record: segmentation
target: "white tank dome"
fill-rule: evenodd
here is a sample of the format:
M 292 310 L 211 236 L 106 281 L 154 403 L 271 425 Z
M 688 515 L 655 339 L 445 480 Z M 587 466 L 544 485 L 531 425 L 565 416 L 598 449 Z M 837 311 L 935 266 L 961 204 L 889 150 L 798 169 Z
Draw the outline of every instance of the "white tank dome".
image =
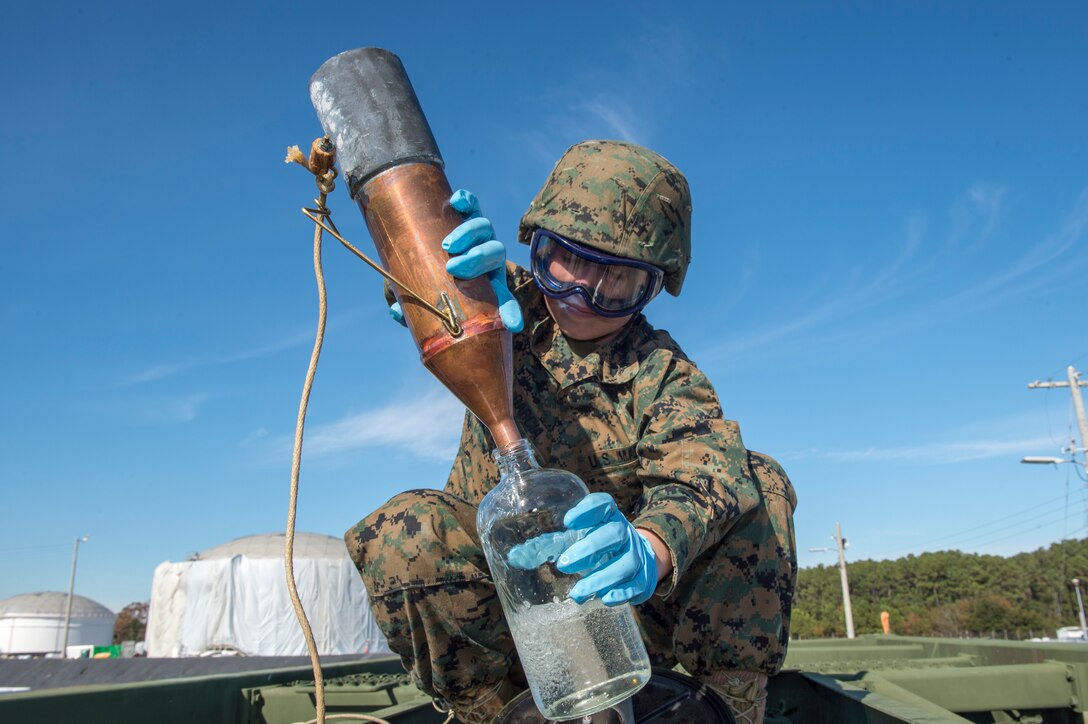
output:
M 210 548 L 195 555 L 191 560 L 210 560 L 226 558 L 242 555 L 252 559 L 282 559 L 284 555 L 285 533 L 270 533 L 247 536 Z M 344 540 L 330 535 L 304 532 L 296 532 L 293 545 L 294 559 L 328 559 L 349 558 Z
M 0 617 L 23 615 L 58 615 L 62 616 L 66 615 L 68 594 L 60 592 L 36 592 L 34 593 L 20 594 L 4 600 L 0 601 Z M 72 616 L 84 618 L 114 618 L 115 614 L 104 606 L 90 599 L 77 594 L 72 597 Z
M 19 595 L 0 601 L 0 655 L 41 655 L 59 652 L 65 639 L 68 594 L 59 592 L 38 592 Z M 111 643 L 116 616 L 109 609 L 86 597 L 73 595 L 67 639 L 69 646 L 105 646 Z

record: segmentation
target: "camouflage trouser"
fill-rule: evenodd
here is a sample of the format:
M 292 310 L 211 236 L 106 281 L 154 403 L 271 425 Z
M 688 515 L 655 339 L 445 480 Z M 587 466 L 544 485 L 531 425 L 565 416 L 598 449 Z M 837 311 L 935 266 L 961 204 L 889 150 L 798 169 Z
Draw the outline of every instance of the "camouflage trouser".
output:
M 448 701 L 461 713 L 482 693 L 526 688 L 524 676 L 475 529 L 476 506 L 453 495 L 437 490 L 412 490 L 396 496 L 345 534 L 348 549 L 363 579 L 376 620 L 416 685 L 429 694 Z M 725 670 L 776 674 L 785 656 L 796 567 L 792 515 L 796 502 L 789 480 L 773 460 L 752 454 L 749 462 L 763 492 L 764 504 L 744 515 L 719 543 L 697 558 L 667 599 L 655 596 L 635 609 L 647 648 L 655 666 L 682 665 L 687 672 L 704 681 Z

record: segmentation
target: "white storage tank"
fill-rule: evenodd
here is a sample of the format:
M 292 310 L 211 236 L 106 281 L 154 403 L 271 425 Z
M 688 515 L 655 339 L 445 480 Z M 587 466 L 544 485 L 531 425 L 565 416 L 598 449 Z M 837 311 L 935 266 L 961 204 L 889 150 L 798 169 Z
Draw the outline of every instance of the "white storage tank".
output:
M 183 562 L 164 562 L 155 569 L 146 632 L 147 652 L 149 657 L 177 657 L 225 654 L 256 656 L 295 656 L 307 654 L 305 641 L 288 594 L 284 565 L 284 533 L 244 537 L 209 549 Z M 389 653 L 388 646 L 370 612 L 367 595 L 342 539 L 322 534 L 298 532 L 294 541 L 295 579 L 320 655 Z
M 22 594 L 0 601 L 0 655 L 10 656 L 29 655 L 37 656 L 59 653 L 63 644 L 68 594 L 60 592 L 39 592 Z M 73 595 L 68 640 L 69 646 L 87 645 L 94 646 L 107 646 L 111 644 L 116 615 L 101 604 L 79 595 Z

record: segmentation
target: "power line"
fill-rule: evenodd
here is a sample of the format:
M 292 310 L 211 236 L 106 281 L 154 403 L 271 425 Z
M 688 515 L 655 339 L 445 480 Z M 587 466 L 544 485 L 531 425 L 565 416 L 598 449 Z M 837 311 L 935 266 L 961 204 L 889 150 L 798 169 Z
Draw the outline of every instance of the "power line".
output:
M 990 521 L 937 538 L 921 541 L 907 549 L 903 549 L 888 556 L 893 559 L 928 551 L 938 548 L 958 548 L 963 542 L 986 536 L 994 532 L 1004 534 L 1010 529 L 1004 522 L 1014 518 L 1019 522 L 1025 521 L 1024 514 L 1033 511 L 1050 507 L 1035 518 L 1053 514 L 1060 511 L 1064 512 L 1067 506 L 1065 493 L 1061 495 L 1027 508 L 1020 509 L 1015 512 Z M 989 531 L 973 536 L 968 534 L 993 528 L 998 525 L 1001 529 L 997 531 Z M 1082 490 L 1082 502 L 1088 503 L 1088 497 L 1085 497 Z M 1059 506 L 1054 507 L 1057 502 Z
M 1088 524 L 1073 531 L 1065 536 L 1062 540 L 1068 540 L 1076 538 L 1082 533 L 1088 530 Z M 1007 538 L 1011 540 L 1032 533 L 1036 530 L 1046 526 L 1040 525 L 1030 529 L 1022 531 Z M 981 544 L 964 549 L 960 552 L 979 552 L 984 548 L 994 541 L 990 541 L 984 544 Z M 993 556 L 998 554 L 989 554 Z
M 1073 365 L 1082 360 L 1088 357 L 1088 352 L 1086 352 L 1073 359 L 1069 363 L 1069 365 Z M 1059 372 L 1060 375 L 1060 369 Z
M 1010 536 L 1023 535 L 1048 525 L 1062 522 L 1063 540 L 1067 535 L 1070 497 L 1068 475 L 1063 495 L 1028 508 L 1022 508 L 1002 517 L 934 539 L 926 540 L 923 544 L 889 557 L 898 558 L 913 553 L 921 547 L 932 551 L 935 543 L 952 544 L 962 550 L 979 550 L 1000 539 L 1008 540 Z M 1079 388 L 1088 385 L 1088 381 L 1082 380 L 1079 372 L 1070 364 L 1066 370 L 1068 380 L 1064 382 L 1034 381 L 1027 386 L 1032 389 L 1049 389 L 1057 387 L 1070 387 L 1072 401 L 1070 425 L 1072 429 L 1072 417 L 1074 413 L 1080 428 L 1081 445 L 1079 451 L 1083 454 L 1084 474 L 1077 468 L 1078 476 L 1088 481 L 1088 425 Z M 1070 462 L 1076 466 L 1076 455 L 1079 449 L 1072 442 L 1070 448 L 1073 458 Z M 1049 436 L 1053 439 L 1048 400 L 1047 405 L 1047 423 Z M 1025 518 L 1024 513 L 1041 509 L 1047 509 L 1036 515 Z M 986 542 L 969 547 L 964 545 L 986 538 Z M 1058 509 L 1052 509 L 1055 502 L 1063 503 Z M 1004 525 L 1004 521 L 1016 519 L 1011 525 Z M 987 530 L 999 525 L 1001 530 Z M 977 531 L 986 531 L 975 535 L 968 535 Z M 1088 525 L 1077 529 L 1078 534 Z M 1055 513 L 1060 511 L 1061 515 L 1054 518 Z M 1036 523 L 1044 518 L 1046 522 Z
M 1057 524 L 1066 520 L 1066 515 L 1063 510 L 1058 516 L 1054 516 L 1053 511 L 1049 514 L 1044 514 L 1025 519 L 1018 524 L 1004 530 L 979 535 L 961 542 L 960 550 L 979 550 L 1001 540 L 1006 540 L 1035 531 L 1039 529 Z M 967 544 L 980 539 L 985 539 L 984 543 Z M 1045 518 L 1042 522 L 1035 522 Z
M 1063 538 L 1064 540 L 1067 536 L 1069 509 L 1070 481 L 1069 468 L 1066 469 L 1065 494 L 1066 501 L 1065 508 L 1065 518 L 1063 524 Z
M 25 550 L 34 550 L 56 548 L 61 549 L 61 548 L 66 550 L 69 546 L 66 544 L 41 544 L 43 545 L 23 546 L 12 546 L 10 547 L 6 546 L 5 549 L 10 551 Z
M 1055 446 L 1060 448 L 1064 443 L 1056 440 L 1053 434 L 1050 413 L 1050 391 L 1049 388 L 1044 396 L 1044 408 L 1046 419 L 1048 435 L 1051 441 Z
M 967 533 L 994 525 L 1013 518 L 1022 518 L 1023 514 L 1058 502 L 1063 502 L 1066 498 L 1066 494 L 1060 496 L 1026 508 L 1021 508 L 1014 512 L 996 519 L 994 519 L 989 522 L 977 525 L 970 528 L 962 529 L 954 533 L 936 539 L 932 539 L 929 543 L 957 538 Z
M 968 548 L 975 549 L 982 548 L 989 544 L 1046 526 L 1055 525 L 1065 520 L 1066 515 L 1064 510 L 1056 510 L 1043 513 L 1020 521 L 1001 530 L 991 531 L 966 538 L 957 543 L 956 547 L 962 550 Z M 977 543 L 981 540 L 985 543 Z
M 966 534 L 1002 523 L 1012 518 L 1021 518 L 1025 513 L 1066 500 L 1066 494 L 1059 496 L 1026 508 L 1019 508 L 1014 512 L 992 520 L 936 538 L 927 540 L 926 545 L 931 546 L 935 543 L 940 543 L 956 539 Z M 915 545 L 893 557 L 901 557 L 913 552 L 920 546 Z

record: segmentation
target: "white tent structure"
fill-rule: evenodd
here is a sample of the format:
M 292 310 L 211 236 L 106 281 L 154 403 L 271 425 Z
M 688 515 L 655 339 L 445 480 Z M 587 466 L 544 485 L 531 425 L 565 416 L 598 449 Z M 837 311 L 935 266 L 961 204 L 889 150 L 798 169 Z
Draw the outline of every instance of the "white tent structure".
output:
M 38 592 L 19 595 L 0 601 L 0 655 L 26 655 L 37 656 L 60 652 L 63 644 L 69 594 L 57 592 Z M 74 594 L 68 628 L 68 646 L 90 645 L 95 646 L 107 646 L 111 644 L 116 616 L 108 609 L 93 600 Z
M 282 656 L 307 655 L 306 644 L 287 590 L 284 562 L 284 533 L 248 536 L 214 547 L 180 563 L 165 562 L 155 568 L 146 635 L 147 652 L 150 657 L 206 656 L 214 652 L 232 652 L 252 656 Z M 294 543 L 294 569 L 297 588 L 321 655 L 389 653 L 387 644 L 370 613 L 367 594 L 342 539 L 315 533 L 296 533 Z

